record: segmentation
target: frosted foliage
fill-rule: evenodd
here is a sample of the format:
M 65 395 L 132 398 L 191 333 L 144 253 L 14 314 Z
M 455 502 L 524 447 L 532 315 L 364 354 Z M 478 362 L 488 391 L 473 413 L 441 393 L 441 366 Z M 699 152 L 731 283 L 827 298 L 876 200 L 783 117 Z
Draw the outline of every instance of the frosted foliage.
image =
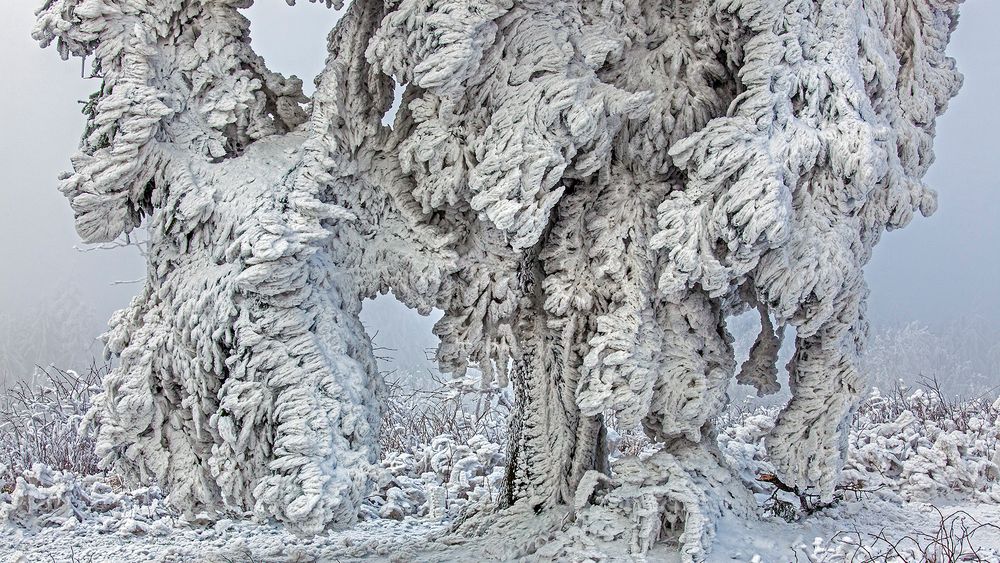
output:
M 935 195 L 921 181 L 931 162 L 934 122 L 962 81 L 944 47 L 957 20 L 957 1 L 645 0 L 398 0 L 319 3 L 345 11 L 329 37 L 327 62 L 312 100 L 303 95 L 300 80 L 271 72 L 251 47 L 244 10 L 253 0 L 47 0 L 39 11 L 35 38 L 67 55 L 89 57 L 102 86 L 88 105 L 86 134 L 63 185 L 84 239 L 107 242 L 144 224 L 151 236 L 146 286 L 130 307 L 116 314 L 106 337 L 108 351 L 120 359 L 93 411 L 103 463 L 135 481 L 159 483 L 184 511 L 249 511 L 309 532 L 354 521 L 372 480 L 382 384 L 359 315 L 362 300 L 388 290 L 422 312 L 439 307 L 440 368 L 462 375 L 469 366 L 515 391 L 501 512 L 482 511 L 464 530 L 516 531 L 518 515 L 568 510 L 575 527 L 563 537 L 572 542 L 608 522 L 633 522 L 629 550 L 640 555 L 662 534 L 676 532 L 688 560 L 705 558 L 722 514 L 752 514 L 752 495 L 712 444 L 731 378 L 775 393 L 777 351 L 786 327 L 794 327 L 797 342 L 788 380 L 792 397 L 764 441 L 780 481 L 829 500 L 845 458 L 849 421 L 865 384 L 856 362 L 866 331 L 864 266 L 881 234 L 935 208 Z M 608 412 L 665 445 L 656 456 L 609 463 L 604 418 Z M 725 318 L 757 308 L 763 329 L 738 375 Z M 392 128 L 382 124 L 398 84 L 406 87 Z

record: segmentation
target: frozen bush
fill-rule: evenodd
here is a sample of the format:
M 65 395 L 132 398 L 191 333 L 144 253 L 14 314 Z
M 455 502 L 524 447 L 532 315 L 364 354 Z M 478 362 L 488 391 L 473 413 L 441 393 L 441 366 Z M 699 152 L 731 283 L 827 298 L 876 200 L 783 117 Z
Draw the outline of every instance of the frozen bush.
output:
M 842 480 L 867 489 L 886 489 L 900 495 L 907 500 L 926 500 L 949 495 L 973 495 L 985 502 L 1000 502 L 1000 400 L 992 402 L 983 397 L 964 401 L 947 399 L 936 385 L 908 393 L 900 388 L 886 398 L 876 390 L 860 409 L 850 436 L 850 451 Z
M 4 391 L 0 398 L 0 485 L 5 490 L 11 490 L 17 477 L 37 464 L 42 464 L 58 470 L 71 471 L 80 475 L 92 475 L 100 472 L 97 466 L 98 458 L 94 452 L 94 435 L 82 424 L 93 397 L 98 391 L 101 378 L 108 370 L 108 366 L 94 366 L 80 373 L 53 367 L 37 370 L 33 380 L 20 382 Z
M 432 374 L 430 388 L 424 389 L 407 388 L 400 380 L 387 378 L 386 384 L 387 390 L 383 406 L 379 440 L 381 452 L 410 452 L 432 442 L 437 437 L 447 434 L 462 443 L 477 435 L 481 435 L 491 442 L 499 444 L 506 442 L 507 418 L 512 406 L 509 391 L 494 384 L 483 387 L 481 379 L 470 377 L 458 379 L 445 379 Z
M 398 519 L 409 516 L 455 517 L 472 502 L 497 500 L 504 473 L 505 449 L 510 398 L 506 391 L 494 385 L 483 389 L 480 379 L 469 377 L 444 381 L 434 378 L 435 388 L 408 390 L 396 380 L 389 381 L 387 397 L 383 410 L 381 441 L 383 456 L 375 491 L 369 498 L 365 511 L 368 516 Z

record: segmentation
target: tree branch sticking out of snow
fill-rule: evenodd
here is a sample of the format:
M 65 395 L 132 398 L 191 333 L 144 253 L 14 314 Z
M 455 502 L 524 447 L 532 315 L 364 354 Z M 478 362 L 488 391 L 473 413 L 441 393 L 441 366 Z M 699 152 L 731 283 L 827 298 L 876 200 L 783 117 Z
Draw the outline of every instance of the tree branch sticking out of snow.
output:
M 521 516 L 543 513 L 552 525 L 567 509 L 580 530 L 633 521 L 630 549 L 641 555 L 665 529 L 679 531 L 686 559 L 706 558 L 719 516 L 748 513 L 751 496 L 714 445 L 715 425 L 736 367 L 724 318 L 757 306 L 767 325 L 741 378 L 769 393 L 774 387 L 769 367 L 778 334 L 789 325 L 797 332 L 788 403 L 765 441 L 779 481 L 829 501 L 845 458 L 849 422 L 865 385 L 856 363 L 866 326 L 863 268 L 882 233 L 935 210 L 935 194 L 921 182 L 932 158 L 933 125 L 962 80 L 944 49 L 957 20 L 958 0 L 832 0 L 536 1 L 408 0 L 351 3 L 330 35 L 327 63 L 309 100 L 298 82 L 271 72 L 250 46 L 248 21 L 238 12 L 252 0 L 46 0 L 33 35 L 65 56 L 91 56 L 103 86 L 89 105 L 86 136 L 60 189 L 69 197 L 82 238 L 107 243 L 143 224 L 150 234 L 145 287 L 129 308 L 116 314 L 106 338 L 109 353 L 121 357 L 94 409 L 101 463 L 137 481 L 157 480 L 185 510 L 250 510 L 309 532 L 355 520 L 377 452 L 379 403 L 384 388 L 358 314 L 363 299 L 388 290 L 421 311 L 440 308 L 441 368 L 463 375 L 469 365 L 515 391 L 502 515 L 484 515 L 495 533 L 516 530 Z M 640 425 L 665 448 L 650 459 L 624 458 L 609 481 L 593 475 L 610 472 L 603 414 L 609 410 L 625 425 Z M 398 82 L 406 87 L 393 128 L 382 125 Z

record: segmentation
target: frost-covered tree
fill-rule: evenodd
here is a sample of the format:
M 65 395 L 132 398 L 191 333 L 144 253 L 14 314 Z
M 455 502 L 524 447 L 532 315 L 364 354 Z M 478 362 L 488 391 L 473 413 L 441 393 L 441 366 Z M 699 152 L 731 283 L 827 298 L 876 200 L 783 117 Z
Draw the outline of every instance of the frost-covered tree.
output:
M 935 195 L 921 181 L 932 160 L 933 125 L 962 80 L 944 49 L 957 19 L 958 0 L 383 0 L 354 0 L 330 34 L 327 63 L 311 99 L 302 94 L 300 80 L 275 74 L 252 49 L 243 10 L 253 0 L 46 0 L 34 36 L 67 56 L 90 57 L 103 86 L 87 106 L 88 129 L 63 185 L 85 241 L 109 241 L 144 224 L 151 234 L 145 290 L 113 319 L 106 346 L 121 359 L 94 411 L 103 463 L 139 481 L 154 479 L 168 486 L 174 503 L 191 510 L 250 509 L 307 531 L 353 520 L 374 460 L 381 384 L 359 314 L 362 299 L 387 291 L 420 310 L 440 307 L 440 368 L 462 374 L 471 365 L 515 390 L 504 506 L 469 521 L 463 531 L 504 531 L 524 540 L 515 549 L 534 549 L 523 520 L 550 517 L 546 548 L 551 556 L 605 539 L 640 554 L 664 534 L 677 533 L 689 560 L 705 557 L 719 516 L 752 514 L 753 497 L 716 448 L 713 421 L 726 404 L 725 387 L 734 376 L 766 393 L 777 390 L 775 359 L 782 331 L 795 329 L 789 401 L 765 445 L 783 483 L 830 498 L 845 454 L 847 425 L 864 384 L 856 363 L 866 329 L 864 266 L 881 234 L 935 209 Z M 608 466 L 603 416 L 610 412 L 664 444 L 657 454 Z M 762 329 L 750 358 L 738 372 L 724 318 L 750 309 L 760 310 Z M 406 86 L 394 124 L 383 126 L 396 85 Z

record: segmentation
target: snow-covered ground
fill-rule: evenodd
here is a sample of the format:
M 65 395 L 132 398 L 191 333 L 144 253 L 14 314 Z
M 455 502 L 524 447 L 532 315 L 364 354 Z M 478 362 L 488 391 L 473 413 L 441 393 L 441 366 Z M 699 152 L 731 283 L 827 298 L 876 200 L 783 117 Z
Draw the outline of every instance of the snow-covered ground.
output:
M 489 555 L 496 546 L 474 540 L 456 546 L 435 540 L 446 534 L 449 524 L 426 517 L 412 517 L 399 521 L 389 519 L 365 521 L 350 530 L 329 532 L 313 537 L 298 537 L 279 527 L 232 520 L 188 524 L 167 516 L 154 519 L 137 511 L 113 524 L 101 519 L 69 526 L 47 528 L 32 532 L 20 528 L 7 535 L 11 545 L 0 549 L 4 561 L 104 561 L 108 562 L 177 561 L 247 562 L 252 561 L 473 561 L 496 560 Z M 711 560 L 720 561 L 884 561 L 877 555 L 891 554 L 894 544 L 903 556 L 889 561 L 918 561 L 913 555 L 914 539 L 926 548 L 931 542 L 918 534 L 932 536 L 938 532 L 939 514 L 933 505 L 922 503 L 898 503 L 875 498 L 846 502 L 792 524 L 774 517 L 752 522 L 731 520 L 723 522 Z M 978 523 L 1000 522 L 1000 505 L 967 503 L 938 505 L 943 515 L 957 514 L 971 530 Z M 1000 531 L 987 527 L 979 530 L 962 546 L 967 554 L 975 546 L 982 561 L 1000 561 Z M 680 561 L 677 552 L 666 542 L 647 555 L 647 561 Z
M 872 396 L 860 409 L 850 436 L 850 452 L 838 498 L 831 506 L 820 506 L 817 499 L 778 490 L 765 479 L 771 472 L 761 440 L 773 424 L 773 410 L 761 409 L 730 415 L 719 435 L 719 446 L 756 492 L 760 507 L 758 520 L 725 519 L 720 526 L 710 561 L 1000 561 L 1000 402 L 947 403 L 930 393 L 919 392 L 903 397 Z M 506 559 L 505 547 L 497 538 L 459 538 L 449 530 L 466 514 L 495 503 L 503 473 L 502 445 L 479 434 L 463 439 L 447 435 L 385 457 L 360 522 L 352 528 L 302 538 L 280 526 L 254 522 L 239 515 L 219 520 L 203 516 L 184 518 L 169 507 L 158 488 L 123 491 L 113 477 L 81 477 L 39 466 L 21 476 L 12 492 L 0 495 L 0 520 L 7 526 L 0 548 L 0 562 L 69 561 L 485 561 Z M 647 556 L 647 561 L 680 561 L 672 538 L 665 538 Z M 650 455 L 656 444 L 635 444 L 635 436 L 617 437 L 620 449 Z M 528 522 L 523 529 L 544 538 L 546 527 L 540 516 L 537 527 Z M 609 554 L 608 560 L 620 560 L 620 554 Z M 547 560 L 543 555 L 526 560 Z
M 457 545 L 436 541 L 448 531 L 448 523 L 428 517 L 410 517 L 403 520 L 380 519 L 362 522 L 350 530 L 332 531 L 314 537 L 298 537 L 280 527 L 226 519 L 213 522 L 185 522 L 169 516 L 154 516 L 138 508 L 79 523 L 31 531 L 20 528 L 7 533 L 11 545 L 0 548 L 0 560 L 11 562 L 60 561 L 104 562 L 181 561 L 233 562 L 238 561 L 474 561 L 497 560 L 491 556 L 497 546 L 475 540 Z M 797 522 L 789 523 L 775 517 L 752 521 L 725 520 L 719 531 L 718 542 L 710 560 L 718 561 L 919 561 L 913 550 L 917 544 L 926 548 L 939 529 L 940 513 L 971 531 L 979 523 L 1000 523 L 1000 505 L 983 503 L 949 504 L 901 503 L 880 499 L 849 500 Z M 978 548 L 980 561 L 1000 561 L 1000 531 L 987 526 L 975 532 L 961 547 L 966 554 Z M 673 546 L 665 542 L 648 554 L 647 561 L 680 561 Z M 901 555 L 892 558 L 894 547 Z

